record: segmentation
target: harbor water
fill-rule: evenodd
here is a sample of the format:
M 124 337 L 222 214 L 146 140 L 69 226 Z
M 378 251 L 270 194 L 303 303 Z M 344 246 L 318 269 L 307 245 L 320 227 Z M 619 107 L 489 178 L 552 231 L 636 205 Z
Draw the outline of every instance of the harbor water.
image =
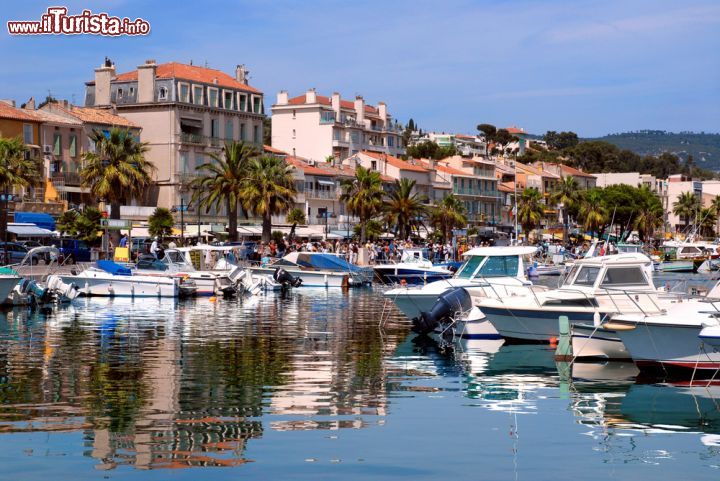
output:
M 170 300 L 77 299 L 72 305 L 43 312 L 14 309 L 0 314 L 0 480 L 171 479 L 334 479 L 571 480 L 720 479 L 720 387 L 715 385 L 661 382 L 639 378 L 632 363 L 568 365 L 555 362 L 553 350 L 546 345 L 505 345 L 500 341 L 463 341 L 447 344 L 411 334 L 408 321 L 383 298 L 380 288 L 336 289 L 300 289 L 253 298 Z

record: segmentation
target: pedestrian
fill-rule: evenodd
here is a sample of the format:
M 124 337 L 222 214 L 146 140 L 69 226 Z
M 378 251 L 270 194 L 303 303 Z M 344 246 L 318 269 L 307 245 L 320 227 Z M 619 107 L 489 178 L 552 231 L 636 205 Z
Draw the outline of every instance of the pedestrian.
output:
M 129 234 L 124 234 L 121 238 L 119 242 L 119 248 L 120 246 L 122 248 L 127 247 L 128 235 Z
M 150 247 L 150 254 L 154 256 L 157 260 L 158 256 L 158 252 L 159 248 L 158 241 L 158 236 L 154 237 Z

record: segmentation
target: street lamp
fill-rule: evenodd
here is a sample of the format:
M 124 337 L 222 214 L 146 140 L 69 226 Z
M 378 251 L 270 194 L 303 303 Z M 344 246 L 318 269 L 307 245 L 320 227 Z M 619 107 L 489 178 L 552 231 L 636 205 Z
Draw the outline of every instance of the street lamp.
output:
M 8 221 L 9 201 L 13 199 L 13 195 L 8 193 L 7 183 L 4 188 L 4 192 L 2 196 L 3 206 L 3 214 L 2 219 L 4 242 L 4 262 L 6 265 L 9 264 L 8 253 Z

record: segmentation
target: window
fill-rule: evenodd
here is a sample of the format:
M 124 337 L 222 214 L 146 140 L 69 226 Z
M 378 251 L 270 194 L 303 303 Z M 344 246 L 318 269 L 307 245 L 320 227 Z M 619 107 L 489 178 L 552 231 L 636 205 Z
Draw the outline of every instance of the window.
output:
M 123 90 L 122 88 L 118 88 L 117 91 L 117 98 L 122 98 L 123 96 Z
M 186 84 L 179 84 L 180 97 L 180 101 L 182 102 L 189 103 L 190 101 L 190 93 L 189 86 Z
M 201 86 L 193 86 L 193 103 L 197 105 L 203 105 L 203 87 Z
M 130 87 L 129 92 L 129 96 L 132 97 L 134 96 L 135 92 L 135 91 L 134 87 Z
M 246 124 L 242 123 L 240 125 L 240 137 L 239 139 L 240 141 L 244 141 L 246 137 L 245 134 L 245 125 Z
M 209 86 L 208 91 L 208 105 L 212 107 L 218 107 L 218 89 L 216 88 L 210 88 Z
M 602 281 L 601 286 L 603 287 L 615 285 L 647 285 L 648 283 L 646 278 L 641 268 L 639 267 L 613 267 L 607 269 L 605 276 Z
M 75 134 L 71 134 L 69 138 L 69 144 L 70 156 L 72 157 L 76 157 L 77 155 L 77 137 Z
M 593 286 L 597 277 L 599 273 L 600 269 L 599 267 L 581 267 L 573 284 L 583 286 Z
M 253 142 L 257 143 L 261 143 L 260 142 L 259 126 L 255 125 L 257 126 L 253 126 Z
M 228 119 L 230 120 L 226 120 L 225 127 L 225 139 L 229 140 L 233 140 L 234 137 L 233 132 L 233 123 L 232 119 Z
M 377 170 L 377 162 L 376 160 L 372 160 L 371 163 L 371 170 Z
M 24 143 L 27 144 L 33 144 L 34 142 L 34 137 L 33 128 L 32 124 L 23 124 L 23 135 Z
M 239 110 L 242 111 L 246 111 L 247 109 L 246 102 L 247 104 L 247 96 L 243 94 L 239 94 Z
M 59 133 L 55 133 L 53 139 L 53 154 L 56 156 L 60 156 L 62 153 L 62 149 L 61 134 Z
M 163 87 L 160 87 L 158 91 L 158 99 L 161 100 L 166 100 L 167 98 L 167 88 Z
M 485 258 L 485 256 L 474 255 L 469 257 L 469 258 L 465 263 L 460 269 L 456 276 L 457 278 L 466 279 L 470 279 L 473 275 L 479 266 Z
M 189 172 L 190 171 L 189 162 L 189 153 L 185 151 L 181 151 L 180 154 L 180 172 L 185 173 Z
M 226 109 L 233 109 L 233 99 L 234 95 L 233 92 L 224 91 L 224 102 L 223 107 Z
M 388 137 L 387 139 L 387 143 L 389 147 L 393 147 L 394 145 L 394 138 L 392 137 Z
M 211 137 L 214 138 L 219 138 L 219 119 L 211 119 Z
M 256 113 L 261 113 L 262 103 L 261 105 L 262 99 L 262 98 L 257 96 L 253 98 L 253 112 Z
M 292 131 L 292 138 L 295 139 L 296 137 L 296 131 L 294 128 Z

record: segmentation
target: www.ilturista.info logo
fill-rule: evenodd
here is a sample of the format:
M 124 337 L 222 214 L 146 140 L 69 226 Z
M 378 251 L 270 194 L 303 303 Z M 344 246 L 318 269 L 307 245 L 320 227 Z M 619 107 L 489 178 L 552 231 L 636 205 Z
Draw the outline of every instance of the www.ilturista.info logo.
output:
M 49 7 L 39 21 L 7 21 L 8 33 L 12 35 L 72 35 L 85 34 L 109 36 L 138 35 L 147 35 L 150 31 L 150 24 L 145 19 L 139 18 L 132 20 L 127 17 L 123 18 L 111 16 L 106 13 L 93 13 L 89 10 L 84 10 L 78 15 L 68 15 L 67 7 Z

